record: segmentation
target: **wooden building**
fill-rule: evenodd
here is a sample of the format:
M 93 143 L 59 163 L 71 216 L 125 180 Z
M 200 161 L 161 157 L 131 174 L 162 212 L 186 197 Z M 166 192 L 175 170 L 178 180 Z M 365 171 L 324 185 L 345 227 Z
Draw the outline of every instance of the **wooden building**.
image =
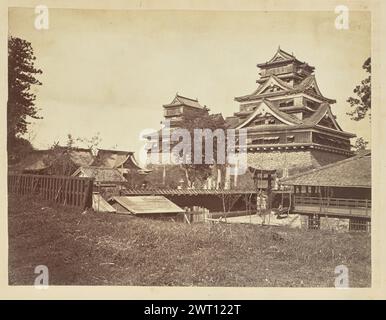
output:
M 139 195 L 135 196 L 117 196 L 111 197 L 107 202 L 115 209 L 118 214 L 129 214 L 137 216 L 153 218 L 174 218 L 178 215 L 185 212 L 184 210 L 163 196 L 142 196 Z
M 170 120 L 170 127 L 173 128 L 179 127 L 186 117 L 190 117 L 190 118 L 202 115 L 208 114 L 209 109 L 205 106 L 201 105 L 198 101 L 198 99 L 194 99 L 186 97 L 176 94 L 175 98 L 168 104 L 163 105 L 164 111 L 164 116 L 165 120 Z
M 88 177 L 94 179 L 94 184 L 106 187 L 112 187 L 120 184 L 127 181 L 119 170 L 115 168 L 104 167 L 88 166 L 82 166 L 75 171 L 71 176 L 80 177 Z
M 11 167 L 9 171 L 22 173 L 48 175 L 72 175 L 80 166 L 88 166 L 93 162 L 94 158 L 91 150 L 89 149 L 69 147 L 56 146 L 55 148 L 44 150 L 33 150 L 19 163 Z
M 235 100 L 240 103 L 240 109 L 233 116 L 226 119 L 230 128 L 241 129 L 248 129 L 247 139 L 248 165 L 257 169 L 266 170 L 275 170 L 279 177 L 291 175 L 344 159 L 353 155 L 351 150 L 350 141 L 355 135 L 344 131 L 339 125 L 331 107 L 336 101 L 323 96 L 317 84 L 313 67 L 279 48 L 272 58 L 268 61 L 257 65 L 260 69 L 257 89 L 251 94 L 236 97 Z
M 149 173 L 149 170 L 143 168 L 139 165 L 134 156 L 134 152 L 129 151 L 115 150 L 102 149 L 98 149 L 98 152 L 92 164 L 93 167 L 100 167 L 105 168 L 116 169 L 126 178 L 130 178 L 131 173 L 144 174 Z
M 294 191 L 291 212 L 301 214 L 308 217 L 308 223 L 311 228 L 316 228 L 323 227 L 323 220 L 327 223 L 337 222 L 345 224 L 351 230 L 368 230 L 371 218 L 371 152 L 369 151 L 356 156 L 281 180 L 280 184 L 292 187 Z

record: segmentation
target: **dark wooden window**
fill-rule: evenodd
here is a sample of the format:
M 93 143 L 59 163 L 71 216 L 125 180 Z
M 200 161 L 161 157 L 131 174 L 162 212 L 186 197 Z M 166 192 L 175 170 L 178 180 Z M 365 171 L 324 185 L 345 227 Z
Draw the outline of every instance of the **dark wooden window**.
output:
M 350 231 L 354 231 L 369 232 L 370 230 L 370 221 L 366 219 L 356 218 L 350 218 L 349 225 L 349 229 Z
M 294 101 L 292 98 L 291 100 L 285 101 L 280 103 L 279 106 L 280 107 L 289 107 L 294 106 Z
M 287 143 L 291 143 L 295 142 L 295 138 L 292 134 L 292 136 L 287 136 Z

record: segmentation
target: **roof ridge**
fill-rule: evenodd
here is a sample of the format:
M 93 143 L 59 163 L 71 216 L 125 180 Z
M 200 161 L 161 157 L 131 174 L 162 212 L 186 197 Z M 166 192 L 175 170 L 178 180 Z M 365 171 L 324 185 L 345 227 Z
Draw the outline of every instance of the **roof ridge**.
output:
M 296 59 L 295 55 L 293 53 L 291 54 L 280 48 L 280 45 L 277 52 L 281 52 L 280 51 Z
M 99 148 L 96 150 L 101 151 L 105 151 L 116 152 L 129 153 L 131 154 L 135 152 L 131 151 L 120 150 L 108 149 L 103 149 Z
M 277 77 L 276 75 L 272 74 L 264 81 L 266 82 L 261 83 L 252 94 L 250 94 L 238 97 L 235 97 L 235 99 L 237 98 L 241 98 L 251 96 L 256 96 L 259 91 L 260 90 L 272 79 L 276 81 L 281 85 L 289 90 L 293 90 L 294 88 L 292 87 L 284 81 Z
M 269 76 L 271 77 L 270 78 L 272 77 L 273 78 L 279 82 L 281 84 L 286 87 L 290 89 L 295 89 L 292 87 L 287 83 L 278 77 L 277 75 L 273 74 Z M 269 81 L 269 78 L 268 79 Z
M 307 84 L 313 79 L 315 82 L 317 86 L 317 84 L 315 74 L 311 74 L 309 75 L 300 82 L 296 87 L 298 89 L 305 86 Z
M 316 110 L 315 109 L 311 116 L 304 119 L 305 120 L 304 122 L 306 123 L 315 124 L 319 122 L 322 118 L 327 110 L 328 110 L 329 104 L 325 102 L 323 104 L 322 102 Z M 325 109 L 323 112 L 323 108 Z M 318 120 L 318 116 L 320 116 L 319 118 Z
M 78 168 L 86 168 L 87 170 L 87 168 L 91 169 L 89 168 L 94 169 L 94 168 L 97 169 L 102 169 L 107 170 L 105 169 L 112 170 L 118 170 L 119 172 L 118 168 L 104 166 L 90 165 L 88 166 L 81 166 Z
M 180 95 L 179 95 L 177 92 L 176 97 L 178 97 L 186 99 L 193 101 L 198 102 L 198 98 L 195 99 Z

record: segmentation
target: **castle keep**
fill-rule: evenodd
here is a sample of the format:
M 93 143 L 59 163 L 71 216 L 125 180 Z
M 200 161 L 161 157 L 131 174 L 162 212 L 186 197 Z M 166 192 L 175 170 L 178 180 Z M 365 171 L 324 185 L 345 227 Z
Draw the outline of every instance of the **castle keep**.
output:
M 290 175 L 338 161 L 352 156 L 350 141 L 356 135 L 343 131 L 332 112 L 331 107 L 336 101 L 323 96 L 317 84 L 313 67 L 306 63 L 298 60 L 295 56 L 284 51 L 279 48 L 273 57 L 268 61 L 257 65 L 260 70 L 257 89 L 251 94 L 236 97 L 235 100 L 240 103 L 239 111 L 226 119 L 230 127 L 237 129 L 248 128 L 247 146 L 249 166 L 257 169 L 270 171 L 274 169 L 279 177 Z

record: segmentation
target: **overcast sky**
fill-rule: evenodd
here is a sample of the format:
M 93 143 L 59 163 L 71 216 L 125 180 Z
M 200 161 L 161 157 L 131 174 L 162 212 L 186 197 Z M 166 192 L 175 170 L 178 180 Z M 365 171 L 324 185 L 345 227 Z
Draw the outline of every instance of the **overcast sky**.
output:
M 31 41 L 37 58 L 36 65 L 44 71 L 39 78 L 44 84 L 36 89 L 38 97 L 37 104 L 44 119 L 35 121 L 31 128 L 34 138 L 32 142 L 36 148 L 48 148 L 55 140 L 65 144 L 67 134 L 71 133 L 75 137 L 90 137 L 99 132 L 102 139 L 100 147 L 136 151 L 143 143 L 138 139 L 140 131 L 146 128 L 158 129 L 162 118 L 162 105 L 171 102 L 177 92 L 182 95 L 198 99 L 216 113 L 220 112 L 226 117 L 237 111 L 239 106 L 233 97 L 252 93 L 257 87 L 258 70 L 256 64 L 269 60 L 279 47 L 315 67 L 315 74 L 320 89 L 325 96 L 337 100 L 332 109 L 343 129 L 370 140 L 370 124 L 368 119 L 357 122 L 350 120 L 346 113 L 350 108 L 346 101 L 355 86 L 366 77 L 362 64 L 371 53 L 370 36 L 370 15 L 363 12 L 350 12 L 350 29 L 338 30 L 334 28 L 335 12 L 206 12 L 184 11 L 117 11 L 49 9 L 49 30 L 38 30 L 34 28 L 35 9 L 13 8 L 9 14 L 9 34 Z

